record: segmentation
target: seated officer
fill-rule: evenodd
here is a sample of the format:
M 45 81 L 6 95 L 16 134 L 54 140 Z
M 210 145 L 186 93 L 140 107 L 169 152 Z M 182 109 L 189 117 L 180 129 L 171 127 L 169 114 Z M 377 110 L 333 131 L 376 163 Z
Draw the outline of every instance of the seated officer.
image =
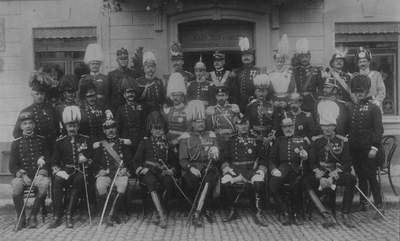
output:
M 283 225 L 297 224 L 295 212 L 297 215 L 300 208 L 301 194 L 301 181 L 303 169 L 303 162 L 308 159 L 308 155 L 310 146 L 310 140 L 306 137 L 298 137 L 294 135 L 295 127 L 291 118 L 284 118 L 281 122 L 282 131 L 284 135 L 278 137 L 272 147 L 269 155 L 271 175 L 272 175 L 269 183 L 269 187 L 272 194 L 278 207 L 278 211 L 284 214 L 284 220 L 282 221 Z M 282 188 L 284 184 L 288 184 L 291 192 L 291 198 L 294 205 L 294 212 L 288 208 L 282 197 Z
M 105 136 L 104 140 L 93 143 L 94 155 L 94 165 L 97 170 L 96 181 L 96 186 L 99 202 L 99 208 L 104 208 L 106 197 L 114 176 L 119 168 L 119 172 L 115 180 L 116 193 L 113 199 L 110 211 L 107 221 L 107 225 L 112 226 L 113 222 L 120 223 L 120 219 L 118 213 L 122 211 L 125 198 L 125 195 L 128 183 L 128 174 L 126 164 L 132 159 L 131 148 L 132 142 L 128 139 L 124 139 L 118 138 L 117 125 L 115 121 L 110 119 L 105 121 L 103 124 L 103 131 Z M 117 212 L 115 214 L 115 208 Z
M 324 219 L 323 227 L 327 227 L 335 225 L 335 220 L 329 214 L 318 198 L 313 190 L 318 188 L 319 192 L 325 189 L 331 189 L 334 191 L 337 185 L 344 186 L 343 205 L 342 211 L 344 225 L 350 228 L 355 228 L 354 224 L 350 215 L 356 181 L 355 177 L 350 173 L 351 169 L 351 157 L 349 151 L 349 146 L 347 138 L 337 134 L 335 130 L 336 126 L 336 120 L 340 111 L 333 112 L 334 109 L 339 109 L 339 107 L 334 108 L 336 104 L 334 101 L 325 103 L 319 112 L 319 116 L 320 126 L 322 130 L 322 134 L 317 136 L 312 137 L 312 145 L 313 159 L 310 159 L 310 167 L 314 172 L 305 174 L 304 182 L 305 188 Z
M 255 206 L 256 210 L 255 221 L 258 225 L 267 226 L 267 222 L 262 214 L 262 194 L 265 187 L 265 174 L 267 170 L 266 165 L 265 154 L 256 142 L 255 138 L 249 135 L 249 124 L 248 120 L 244 118 L 240 118 L 236 123 L 237 135 L 233 137 L 229 146 L 224 150 L 223 161 L 221 168 L 223 176 L 221 180 L 222 187 L 221 187 L 224 198 L 228 204 L 230 209 L 229 214 L 225 220 L 227 222 L 233 220 L 238 217 L 235 207 L 236 202 L 239 200 L 239 195 L 235 186 L 238 185 L 242 185 L 244 189 L 245 187 L 251 188 L 255 196 Z
M 37 220 L 36 216 L 45 200 L 50 182 L 48 175 L 48 164 L 44 161 L 49 159 L 49 152 L 45 138 L 34 133 L 35 125 L 33 114 L 29 112 L 22 112 L 19 116 L 18 121 L 20 124 L 20 128 L 22 131 L 22 136 L 13 141 L 11 147 L 11 153 L 9 165 L 9 170 L 15 177 L 11 182 L 13 200 L 17 214 L 17 218 L 21 217 L 16 230 L 19 230 L 25 226 L 26 222 L 25 218 L 25 213 L 23 209 L 24 201 L 24 187 L 31 185 L 33 179 L 33 184 L 37 189 L 37 193 L 29 219 L 29 228 L 37 228 Z
M 168 151 L 169 148 L 167 138 L 165 134 L 166 126 L 164 120 L 159 112 L 151 112 L 146 122 L 147 122 L 146 126 L 150 136 L 144 138 L 140 143 L 133 159 L 135 172 L 139 177 L 140 181 L 146 186 L 151 195 L 151 197 L 159 215 L 156 222 L 163 229 L 167 227 L 167 221 L 164 209 L 162 206 L 158 191 L 163 193 L 164 202 L 167 202 L 170 198 L 174 190 L 174 185 L 172 176 L 176 174 L 176 164 L 170 162 Z
M 197 227 L 201 227 L 203 225 L 200 215 L 206 202 L 210 200 L 213 191 L 217 183 L 219 176 L 218 164 L 219 152 L 217 145 L 216 136 L 214 132 L 210 131 L 205 131 L 205 114 L 203 102 L 195 100 L 188 103 L 187 113 L 188 115 L 188 120 L 192 121 L 192 130 L 189 135 L 180 141 L 179 152 L 179 159 L 182 170 L 183 185 L 188 194 L 194 197 L 201 187 L 201 193 L 198 199 L 193 204 L 192 208 L 196 208 L 192 222 Z M 206 211 L 206 216 L 209 222 L 213 221 L 210 212 Z M 204 178 L 203 186 L 200 186 L 203 179 Z
M 88 163 L 92 153 L 92 147 L 89 143 L 89 137 L 78 134 L 79 127 L 79 123 L 81 119 L 81 115 L 79 107 L 75 106 L 68 106 L 64 108 L 62 118 L 66 129 L 67 135 L 61 137 L 56 141 L 52 158 L 51 158 L 52 169 L 54 177 L 53 185 L 54 193 L 54 207 L 55 217 L 54 221 L 50 224 L 49 228 L 55 228 L 61 225 L 65 207 L 67 208 L 66 213 L 66 224 L 67 228 L 73 228 L 72 215 L 73 207 L 83 192 L 85 183 L 83 173 L 83 168 L 88 168 L 84 165 Z M 63 198 L 65 189 L 71 187 L 69 198 Z

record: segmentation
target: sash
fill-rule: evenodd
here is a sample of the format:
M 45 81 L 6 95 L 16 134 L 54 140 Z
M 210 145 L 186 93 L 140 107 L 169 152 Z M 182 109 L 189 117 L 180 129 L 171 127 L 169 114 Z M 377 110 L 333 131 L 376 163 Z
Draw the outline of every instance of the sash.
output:
M 116 151 L 115 151 L 109 143 L 103 140 L 102 142 L 101 140 L 101 143 L 106 150 L 111 156 L 114 160 L 120 164 L 123 161 Z
M 144 89 L 139 99 L 143 100 L 145 98 L 150 87 L 154 85 L 156 82 L 156 81 L 151 82 L 153 83 L 143 85 L 139 85 L 139 87 L 143 87 Z

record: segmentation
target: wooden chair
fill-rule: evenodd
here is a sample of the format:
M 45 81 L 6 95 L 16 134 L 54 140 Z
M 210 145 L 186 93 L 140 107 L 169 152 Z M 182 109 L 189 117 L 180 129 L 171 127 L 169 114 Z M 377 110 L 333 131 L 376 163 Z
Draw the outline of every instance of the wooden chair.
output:
M 397 192 L 393 183 L 391 175 L 391 161 L 396 150 L 397 146 L 397 141 L 395 136 L 389 135 L 387 135 L 382 138 L 382 145 L 384 153 L 383 160 L 381 167 L 379 167 L 377 172 L 378 178 L 378 180 L 381 186 L 381 176 L 383 175 L 387 175 L 389 180 L 390 185 L 394 194 L 398 196 Z

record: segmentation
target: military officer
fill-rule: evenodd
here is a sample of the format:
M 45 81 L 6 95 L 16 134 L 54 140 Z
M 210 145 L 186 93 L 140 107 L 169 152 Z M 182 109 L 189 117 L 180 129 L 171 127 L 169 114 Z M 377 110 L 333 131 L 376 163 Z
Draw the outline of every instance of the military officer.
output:
M 206 128 L 215 132 L 217 136 L 217 141 L 222 149 L 226 148 L 231 137 L 235 134 L 235 119 L 239 117 L 240 111 L 238 105 L 234 104 L 230 104 L 228 101 L 229 95 L 227 87 L 223 86 L 217 86 L 216 89 L 216 97 L 217 103 L 216 105 L 207 107 L 206 112 Z
M 306 135 L 309 139 L 310 138 L 315 134 L 316 130 L 314 119 L 311 113 L 302 111 L 301 106 L 302 102 L 302 98 L 300 94 L 296 93 L 293 93 L 288 96 L 288 103 L 289 111 L 287 112 L 287 116 L 292 119 L 295 125 L 295 135 L 305 137 Z
M 342 205 L 343 219 L 344 224 L 350 228 L 355 228 L 351 215 L 351 210 L 356 180 L 354 176 L 350 173 L 352 164 L 350 155 L 348 138 L 338 134 L 335 131 L 338 114 L 331 112 L 332 106 L 337 104 L 332 101 L 330 102 L 325 102 L 319 112 L 319 122 L 323 134 L 312 137 L 312 145 L 313 159 L 309 159 L 310 171 L 306 174 L 303 182 L 306 190 L 315 205 L 324 218 L 323 227 L 335 226 L 336 222 L 325 208 L 317 196 L 314 190 L 321 191 L 328 188 L 335 191 L 336 186 L 345 186 Z M 332 205 L 336 205 L 336 199 L 333 195 Z
M 117 129 L 121 138 L 130 139 L 132 143 L 132 153 L 135 153 L 137 147 L 139 143 L 142 139 L 144 135 L 143 127 L 145 123 L 145 117 L 144 106 L 138 102 L 138 97 L 140 93 L 139 88 L 132 78 L 128 77 L 123 79 L 121 86 L 121 92 L 122 92 L 126 102 L 124 105 L 120 106 L 115 115 L 115 120 L 117 123 L 118 128 Z
M 312 112 L 315 105 L 315 100 L 317 97 L 316 95 L 323 83 L 321 71 L 320 69 L 310 64 L 311 56 L 309 49 L 309 43 L 307 39 L 303 38 L 296 41 L 296 52 L 292 62 L 293 66 L 293 71 L 294 79 L 296 84 L 297 92 L 301 94 L 303 98 L 302 109 L 307 112 Z
M 139 78 L 139 74 L 135 72 L 135 71 L 128 67 L 129 61 L 129 54 L 127 48 L 121 48 L 116 51 L 116 60 L 118 64 L 118 68 L 108 73 L 108 77 L 111 87 L 110 93 L 111 99 L 111 109 L 114 114 L 119 107 L 125 103 L 125 100 L 122 92 L 121 94 L 121 89 L 122 79 L 125 77 Z
M 232 102 L 239 105 L 241 112 L 244 113 L 246 107 L 250 100 L 250 98 L 254 93 L 255 88 L 254 85 L 253 80 L 256 75 L 260 73 L 260 69 L 254 66 L 254 49 L 250 48 L 249 41 L 247 37 L 240 37 L 239 41 L 239 45 L 241 52 L 241 59 L 243 66 L 240 68 L 232 71 L 228 85 L 230 90 L 232 90 L 231 97 Z
M 284 135 L 277 138 L 273 145 L 269 154 L 271 176 L 269 184 L 270 190 L 275 201 L 278 206 L 278 210 L 283 216 L 282 224 L 285 225 L 298 224 L 298 220 L 296 220 L 296 216 L 299 212 L 300 208 L 301 194 L 301 183 L 302 173 L 304 169 L 304 162 L 309 158 L 310 148 L 310 140 L 306 137 L 298 137 L 294 135 L 295 131 L 295 126 L 293 120 L 289 118 L 284 118 L 281 122 L 281 127 Z M 288 183 L 290 192 L 292 193 L 290 197 L 294 205 L 294 210 L 288 208 L 282 197 L 282 188 L 285 183 Z
M 206 70 L 206 66 L 202 61 L 200 57 L 200 61 L 195 64 L 194 68 L 195 76 L 195 80 L 191 81 L 188 86 L 187 89 L 187 99 L 188 101 L 195 100 L 201 100 L 204 104 L 206 106 L 211 105 L 215 103 L 215 86 L 211 84 L 208 78 L 208 74 Z
M 182 50 L 181 44 L 177 42 L 174 42 L 170 47 L 170 58 L 172 65 L 172 73 L 164 75 L 164 83 L 167 87 L 168 83 L 168 79 L 169 79 L 171 74 L 176 73 L 180 73 L 184 78 L 185 87 L 187 87 L 189 83 L 190 82 L 195 79 L 194 75 L 191 72 L 184 70 L 184 58 Z
M 219 51 L 215 51 L 212 56 L 213 58 L 213 62 L 214 70 L 210 72 L 210 77 L 213 85 L 218 86 L 227 86 L 229 77 L 231 73 L 231 71 L 225 69 L 225 54 Z
M 79 84 L 79 90 L 83 84 L 84 85 L 89 82 L 94 83 L 96 87 L 98 98 L 100 103 L 108 108 L 109 108 L 110 104 L 110 97 L 111 85 L 108 77 L 100 72 L 101 66 L 104 60 L 104 56 L 103 51 L 100 45 L 96 43 L 93 43 L 88 45 L 85 52 L 84 61 L 88 66 L 89 64 L 90 74 L 82 75 Z
M 37 228 L 37 215 L 46 198 L 47 192 L 50 182 L 48 173 L 49 161 L 49 151 L 44 137 L 36 134 L 34 116 L 29 112 L 21 112 L 18 119 L 22 132 L 22 136 L 14 140 L 11 145 L 11 152 L 9 164 L 9 171 L 15 176 L 11 182 L 13 200 L 17 214 L 18 219 L 21 215 L 21 219 L 17 229 L 18 230 L 24 227 L 26 223 L 26 219 L 25 212 L 23 212 L 24 198 L 24 187 L 29 186 L 33 183 L 34 187 L 37 188 L 37 192 L 29 219 L 28 218 L 30 228 Z M 37 172 L 37 176 L 35 176 L 36 170 Z
M 350 126 L 350 149 L 353 160 L 353 164 L 359 181 L 359 187 L 364 193 L 368 193 L 368 186 L 369 186 L 373 196 L 375 204 L 379 209 L 382 209 L 382 199 L 380 187 L 376 176 L 376 172 L 382 153 L 381 140 L 383 132 L 382 120 L 382 116 L 378 106 L 372 103 L 371 104 L 372 97 L 368 95 L 371 85 L 371 79 L 366 75 L 360 74 L 353 77 L 351 81 L 351 89 L 356 98 L 356 103 L 352 104 L 350 108 L 351 121 Z M 367 201 L 361 197 L 360 202 L 361 211 L 365 211 L 367 206 Z
M 182 171 L 182 179 L 185 191 L 191 196 L 195 198 L 197 192 L 200 194 L 193 204 L 194 214 L 192 221 L 196 227 L 201 227 L 203 224 L 200 214 L 201 214 L 204 206 L 210 201 L 212 193 L 215 187 L 219 177 L 218 163 L 219 157 L 219 151 L 215 133 L 211 131 L 206 131 L 205 120 L 205 112 L 203 103 L 198 100 L 194 100 L 190 102 L 189 101 L 187 110 L 188 118 L 192 123 L 192 130 L 185 138 L 180 141 L 179 148 L 179 160 Z M 206 209 L 206 216 L 209 222 L 213 222 L 212 214 Z M 203 183 L 200 182 L 204 179 Z
M 53 150 L 53 146 L 56 139 L 59 134 L 59 120 L 56 112 L 54 108 L 50 104 L 45 102 L 46 91 L 48 90 L 48 86 L 44 81 L 50 77 L 45 73 L 34 73 L 30 82 L 31 87 L 32 89 L 31 94 L 33 101 L 31 105 L 23 109 L 20 113 L 25 112 L 32 113 L 35 123 L 35 132 L 36 134 L 44 137 L 47 147 L 50 152 Z M 22 132 L 18 119 L 14 127 L 13 134 L 14 138 L 22 137 Z
M 113 119 L 108 119 L 103 124 L 102 129 L 104 133 L 105 139 L 93 143 L 94 156 L 94 161 L 93 165 L 96 170 L 96 187 L 98 198 L 100 208 L 104 208 L 106 197 L 116 172 L 118 172 L 115 182 L 116 192 L 113 192 L 113 196 L 110 200 L 111 205 L 107 220 L 107 225 L 113 226 L 113 222 L 120 223 L 120 214 L 127 210 L 123 210 L 125 202 L 125 196 L 128 183 L 128 170 L 127 168 L 132 157 L 132 154 L 130 146 L 133 143 L 128 139 L 119 138 L 117 128 L 117 124 Z
M 174 190 L 173 176 L 176 175 L 176 170 L 177 160 L 172 160 L 169 156 L 169 145 L 165 134 L 166 124 L 164 120 L 159 112 L 151 112 L 146 121 L 146 126 L 149 134 L 141 141 L 133 160 L 134 169 L 140 180 L 147 188 L 151 195 L 152 200 L 157 210 L 158 214 L 156 222 L 161 228 L 166 228 L 167 225 L 167 221 L 164 209 L 161 203 L 159 192 L 161 190 L 163 200 L 166 204 Z
M 255 216 L 255 222 L 262 226 L 267 226 L 267 222 L 264 217 L 262 211 L 262 196 L 265 186 L 265 175 L 267 172 L 267 162 L 265 153 L 263 153 L 261 148 L 259 148 L 255 138 L 249 134 L 249 121 L 244 117 L 238 118 L 235 123 L 238 134 L 233 137 L 228 148 L 222 150 L 222 160 L 221 171 L 222 169 L 221 187 L 223 195 L 229 207 L 229 215 L 223 220 L 227 222 L 236 219 L 238 216 L 235 206 L 238 199 L 238 188 L 243 189 L 242 192 L 250 188 L 254 197 L 256 213 Z
M 145 76 L 141 77 L 136 80 L 138 85 L 141 92 L 138 98 L 139 103 L 144 106 L 145 116 L 146 116 L 153 111 L 160 111 L 162 106 L 166 102 L 165 95 L 165 88 L 162 80 L 155 76 L 156 68 L 156 57 L 152 52 L 148 51 L 143 53 L 143 65 Z
M 367 49 L 363 47 L 360 47 L 358 51 L 356 53 L 356 58 L 357 64 L 359 68 L 359 74 L 363 74 L 368 76 L 370 79 L 371 85 L 370 83 L 370 88 L 367 96 L 371 96 L 374 103 L 378 105 L 381 109 L 382 107 L 382 103 L 386 96 L 386 89 L 382 76 L 378 71 L 370 70 L 370 66 L 372 58 L 372 54 L 371 54 L 370 50 Z
M 51 164 L 54 177 L 53 185 L 54 195 L 54 206 L 55 218 L 48 228 L 55 228 L 61 225 L 64 211 L 64 207 L 66 207 L 66 228 L 73 228 L 72 210 L 76 202 L 82 193 L 85 183 L 83 173 L 83 168 L 86 168 L 92 155 L 92 146 L 89 142 L 89 137 L 78 134 L 79 126 L 79 122 L 81 119 L 81 115 L 79 107 L 75 106 L 67 106 L 63 112 L 63 123 L 65 124 L 67 135 L 61 137 L 56 141 L 54 151 L 51 160 Z M 70 196 L 67 198 L 63 198 L 64 194 L 63 189 L 69 187 L 71 184 Z

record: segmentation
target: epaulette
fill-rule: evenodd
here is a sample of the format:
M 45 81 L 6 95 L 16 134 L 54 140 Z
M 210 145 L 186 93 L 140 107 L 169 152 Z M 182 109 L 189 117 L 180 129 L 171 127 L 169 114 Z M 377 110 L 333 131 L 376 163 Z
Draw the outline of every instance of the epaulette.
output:
M 101 143 L 102 142 L 94 142 L 92 146 L 94 150 L 95 149 L 96 149 L 100 147 Z
M 307 137 L 302 138 L 309 144 L 311 144 L 311 142 L 309 138 Z
M 182 133 L 179 137 L 179 139 L 185 139 L 190 138 L 190 134 L 187 132 Z
M 238 105 L 236 104 L 231 104 L 231 110 L 235 113 L 240 113 L 240 110 Z
M 78 135 L 86 138 L 89 138 L 89 136 L 87 135 L 80 134 Z
M 255 98 L 251 100 L 247 105 L 248 106 L 249 106 L 254 103 L 257 102 L 257 98 L 256 100 Z
M 130 139 L 120 138 L 121 143 L 125 144 L 123 145 L 129 145 L 127 146 L 132 145 L 132 141 Z
M 66 135 L 62 135 L 64 136 L 60 136 L 60 137 L 56 139 L 56 141 L 60 141 L 66 138 L 68 136 Z
M 348 142 L 348 138 L 344 136 L 337 134 L 336 137 L 341 140 L 345 142 Z
M 323 135 L 319 135 L 311 137 L 312 141 L 315 141 L 323 137 Z
M 209 131 L 209 137 L 214 138 L 216 138 L 216 135 L 213 131 Z
M 208 115 L 214 115 L 215 113 L 215 107 L 213 106 L 209 106 L 208 108 L 207 106 L 206 113 Z
M 346 104 L 346 101 L 340 99 L 336 99 L 337 102 L 344 104 Z

